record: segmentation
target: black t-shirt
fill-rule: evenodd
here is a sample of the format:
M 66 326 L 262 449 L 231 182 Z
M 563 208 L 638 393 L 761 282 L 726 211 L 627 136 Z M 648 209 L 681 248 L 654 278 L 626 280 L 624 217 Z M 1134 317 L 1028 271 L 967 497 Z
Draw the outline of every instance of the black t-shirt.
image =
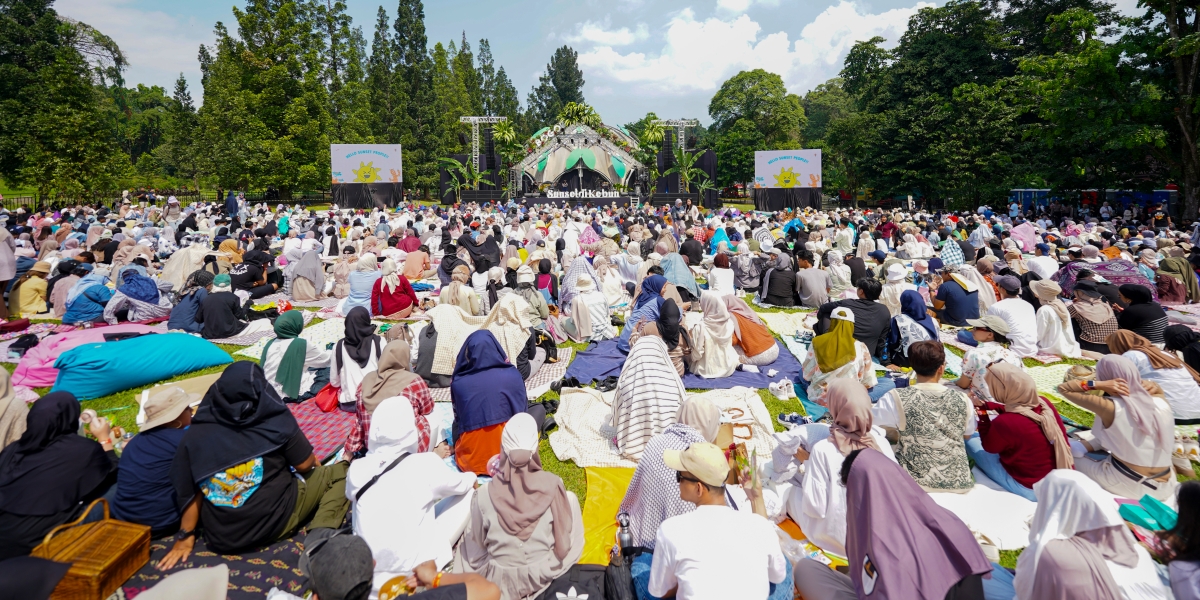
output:
M 180 503 L 185 504 L 199 491 L 202 495 L 200 510 L 200 524 L 204 530 L 205 539 L 210 548 L 220 552 L 227 553 L 260 547 L 269 543 L 282 534 L 296 502 L 296 478 L 290 467 L 304 463 L 313 453 L 313 448 L 301 431 L 297 430 L 284 446 L 263 456 L 230 467 L 196 486 L 194 482 L 187 445 L 180 445 L 172 467 L 172 480 Z
M 255 287 L 263 277 L 263 270 L 258 264 L 244 262 L 243 263 L 232 265 L 229 271 L 229 275 L 231 280 L 231 286 L 233 290 L 249 290 Z
M 690 266 L 699 266 L 702 260 L 704 252 L 703 245 L 695 239 L 687 239 L 680 245 L 680 253 L 688 258 Z
M 215 292 L 207 295 L 202 301 L 199 309 L 195 315 L 195 321 L 203 325 L 202 334 L 206 339 L 221 339 L 235 336 L 247 327 L 241 320 L 244 316 L 244 312 L 238 297 L 231 292 Z
M 852 256 L 844 259 L 844 264 L 850 268 L 851 272 L 851 281 L 856 287 L 859 280 L 867 276 L 867 270 L 864 260 L 856 256 Z
M 1156 213 L 1153 221 L 1156 228 L 1164 228 L 1168 226 L 1167 217 L 1161 213 Z

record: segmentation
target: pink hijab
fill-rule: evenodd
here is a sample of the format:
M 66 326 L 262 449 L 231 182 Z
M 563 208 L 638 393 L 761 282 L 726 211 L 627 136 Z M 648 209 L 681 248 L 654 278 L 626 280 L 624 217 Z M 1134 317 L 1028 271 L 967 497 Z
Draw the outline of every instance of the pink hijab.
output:
M 831 416 L 830 439 L 842 455 L 846 456 L 855 450 L 870 448 L 880 450 L 870 432 L 872 424 L 871 402 L 865 387 L 857 380 L 839 378 L 831 381 L 827 388 L 825 399 Z

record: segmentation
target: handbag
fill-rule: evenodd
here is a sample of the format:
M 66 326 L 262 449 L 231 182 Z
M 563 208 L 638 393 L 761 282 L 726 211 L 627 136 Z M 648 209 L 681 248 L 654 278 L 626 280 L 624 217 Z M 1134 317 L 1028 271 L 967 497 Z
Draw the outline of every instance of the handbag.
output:
M 335 388 L 330 384 L 326 384 L 313 398 L 313 400 L 321 411 L 325 413 L 331 412 L 338 408 L 339 404 L 339 388 Z
M 575 564 L 570 567 L 568 571 L 557 578 L 538 596 L 535 600 L 560 600 L 590 598 L 605 599 L 606 567 L 602 565 L 592 564 Z
M 31 556 L 72 564 L 50 598 L 54 599 L 103 600 L 107 598 L 149 561 L 150 527 L 110 518 L 108 501 L 101 497 L 89 505 L 79 518 L 72 522 L 54 528 L 47 534 L 42 543 L 33 549 Z M 103 519 L 95 522 L 81 523 L 98 503 L 103 503 Z

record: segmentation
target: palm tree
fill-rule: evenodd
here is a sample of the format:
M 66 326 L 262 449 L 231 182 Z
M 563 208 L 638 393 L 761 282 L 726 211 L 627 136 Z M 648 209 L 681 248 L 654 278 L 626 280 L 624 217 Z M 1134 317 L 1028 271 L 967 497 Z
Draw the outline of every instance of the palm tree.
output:
M 695 166 L 700 156 L 700 153 L 689 153 L 685 149 L 675 148 L 674 151 L 675 165 L 662 173 L 663 177 L 673 174 L 678 174 L 680 178 L 681 188 L 685 193 L 690 192 L 693 182 L 697 182 L 708 176 L 703 170 Z

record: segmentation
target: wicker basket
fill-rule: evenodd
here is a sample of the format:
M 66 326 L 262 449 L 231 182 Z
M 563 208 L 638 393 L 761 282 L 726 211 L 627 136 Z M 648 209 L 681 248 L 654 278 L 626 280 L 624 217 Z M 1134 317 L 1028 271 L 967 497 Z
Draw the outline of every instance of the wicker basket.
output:
M 69 571 L 51 595 L 51 600 L 104 600 L 149 561 L 150 527 L 121 521 L 110 518 L 108 502 L 102 498 L 92 503 L 76 521 L 55 527 L 32 552 L 32 556 L 71 564 Z M 103 503 L 104 517 L 102 521 L 80 524 L 97 503 Z

